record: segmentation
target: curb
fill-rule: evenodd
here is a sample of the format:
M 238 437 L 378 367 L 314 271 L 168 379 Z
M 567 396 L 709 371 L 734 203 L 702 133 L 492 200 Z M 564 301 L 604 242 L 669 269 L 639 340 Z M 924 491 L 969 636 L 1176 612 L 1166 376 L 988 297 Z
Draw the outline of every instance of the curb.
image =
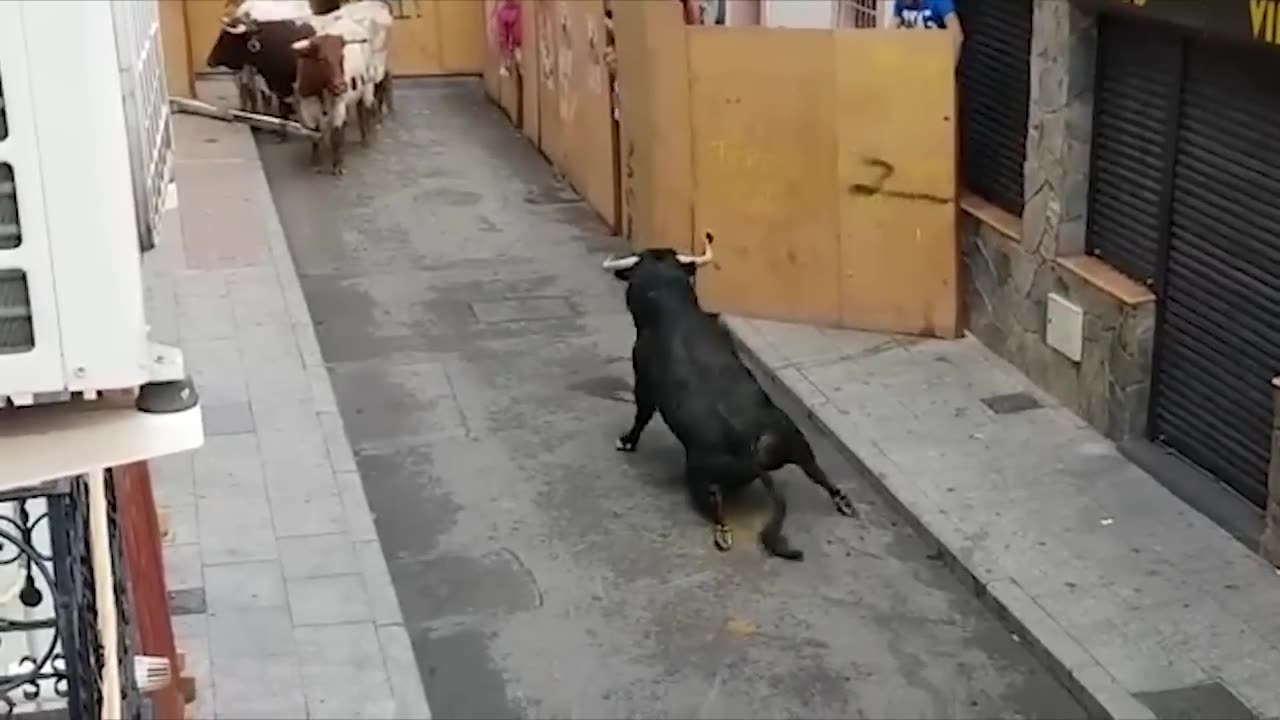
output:
M 741 327 L 748 320 L 724 316 L 745 363 L 766 389 L 803 408 L 805 415 L 851 464 L 860 470 L 921 536 L 937 546 L 946 564 L 1061 684 L 1083 705 L 1089 717 L 1104 720 L 1157 720 L 1155 713 L 1117 683 L 1116 679 L 1010 577 L 994 577 L 976 562 L 972 548 L 941 507 L 926 499 L 869 438 L 863 447 L 854 447 L 833 428 L 835 410 L 812 405 L 784 374 L 786 368 L 776 370 L 763 360 Z

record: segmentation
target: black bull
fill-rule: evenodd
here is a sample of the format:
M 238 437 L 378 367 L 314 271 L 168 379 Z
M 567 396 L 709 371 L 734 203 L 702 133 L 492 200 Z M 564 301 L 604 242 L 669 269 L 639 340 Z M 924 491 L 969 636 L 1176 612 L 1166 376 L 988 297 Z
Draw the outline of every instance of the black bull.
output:
M 616 441 L 619 451 L 634 452 L 641 434 L 656 410 L 686 450 L 685 481 L 696 507 L 714 524 L 714 545 L 723 552 L 732 546 L 732 535 L 723 514 L 723 497 L 760 479 L 772 503 L 772 513 L 760 535 L 761 544 L 773 555 L 794 560 L 803 559 L 802 551 L 792 548 L 782 532 L 787 503 L 769 473 L 793 463 L 829 495 L 839 513 L 855 517 L 855 508 L 846 494 L 829 480 L 816 461 L 810 444 L 792 420 L 773 403 L 738 355 L 728 330 L 700 307 L 691 280 L 699 265 L 711 262 L 711 233 L 706 233 L 707 249 L 703 256 L 688 257 L 667 249 L 650 249 L 626 257 L 606 260 L 603 267 L 627 282 L 626 302 L 637 331 L 632 354 L 636 411 L 633 426 Z

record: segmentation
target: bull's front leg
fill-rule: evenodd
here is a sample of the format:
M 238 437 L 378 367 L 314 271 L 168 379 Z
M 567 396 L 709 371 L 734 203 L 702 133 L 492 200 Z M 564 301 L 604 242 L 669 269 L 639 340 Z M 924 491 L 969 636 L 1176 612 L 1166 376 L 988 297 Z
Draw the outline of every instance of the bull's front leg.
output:
M 636 373 L 634 395 L 636 410 L 632 427 L 617 440 L 616 447 L 619 451 L 630 452 L 635 452 L 641 434 L 654 415 L 656 408 L 656 399 L 653 395 L 651 384 L 643 380 L 641 375 Z

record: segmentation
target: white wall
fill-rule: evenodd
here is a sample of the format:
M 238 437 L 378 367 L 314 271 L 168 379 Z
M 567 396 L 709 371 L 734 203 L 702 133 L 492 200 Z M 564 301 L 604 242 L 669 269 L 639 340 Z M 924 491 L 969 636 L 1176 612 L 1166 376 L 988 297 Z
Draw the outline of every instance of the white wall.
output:
M 771 27 L 830 29 L 834 26 L 835 10 L 835 0 L 762 0 L 762 15 L 761 24 Z

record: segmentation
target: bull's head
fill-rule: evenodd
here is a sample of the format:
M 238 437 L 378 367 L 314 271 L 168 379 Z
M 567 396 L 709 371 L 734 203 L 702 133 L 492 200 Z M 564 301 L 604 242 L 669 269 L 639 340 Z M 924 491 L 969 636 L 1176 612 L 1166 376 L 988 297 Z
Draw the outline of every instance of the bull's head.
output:
M 346 43 L 356 41 L 346 41 L 340 35 L 322 34 L 294 42 L 291 47 L 298 56 L 297 83 L 297 94 L 301 97 L 316 97 L 326 90 L 336 95 L 346 91 L 343 50 Z
M 699 267 L 714 262 L 714 257 L 712 248 L 713 236 L 708 230 L 705 234 L 705 249 L 701 255 L 691 256 L 678 253 L 668 248 L 650 249 L 619 258 L 610 257 L 603 262 L 602 268 L 613 273 L 619 280 L 629 280 L 634 272 L 651 268 L 662 268 L 679 269 L 691 278 Z
M 226 67 L 233 70 L 243 69 L 249 63 L 250 57 L 261 49 L 261 43 L 258 37 L 259 27 L 251 18 L 231 17 L 223 17 L 220 32 L 206 59 L 206 66 L 211 67 Z

